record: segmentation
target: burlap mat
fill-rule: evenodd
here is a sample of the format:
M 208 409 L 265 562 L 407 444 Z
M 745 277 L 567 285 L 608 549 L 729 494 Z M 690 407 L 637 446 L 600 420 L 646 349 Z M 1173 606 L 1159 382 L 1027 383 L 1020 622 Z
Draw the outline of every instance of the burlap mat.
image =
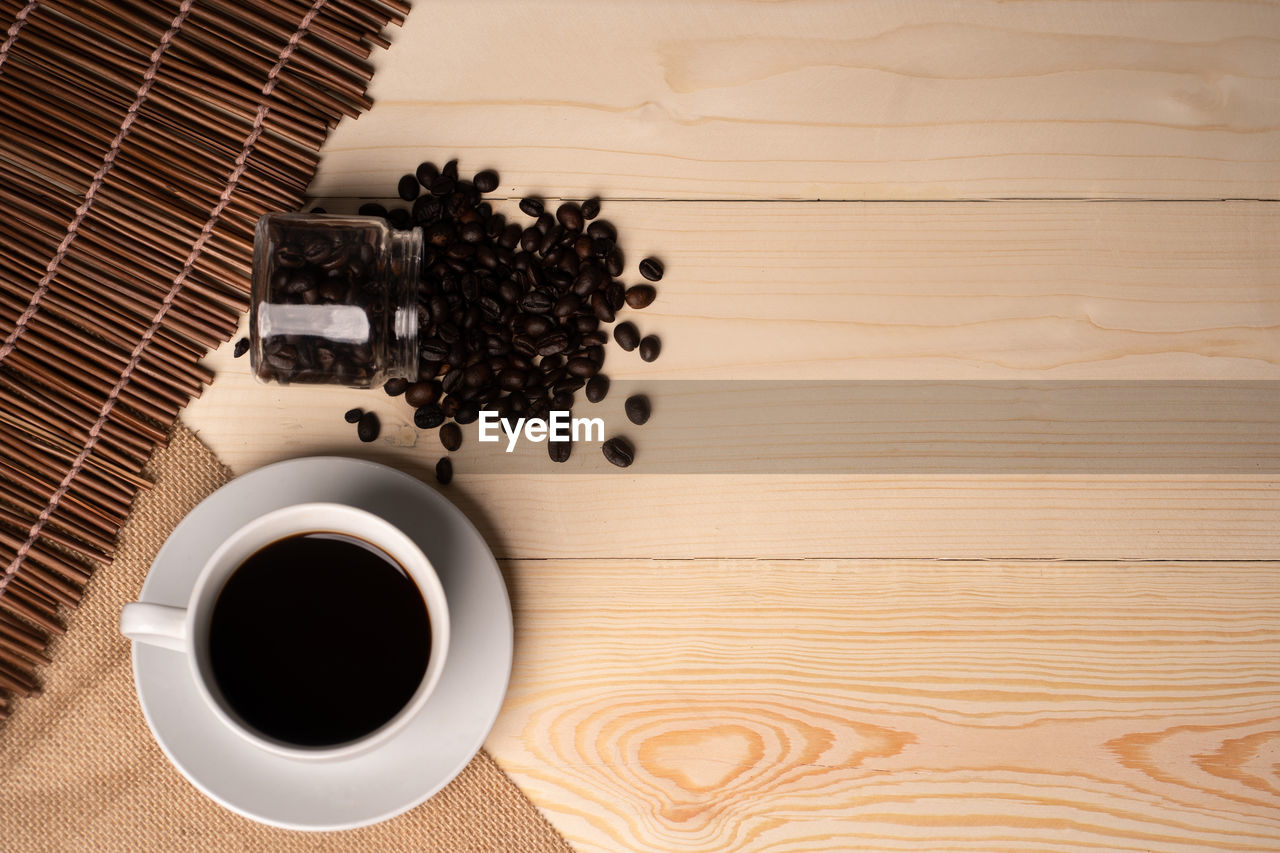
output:
M 157 451 L 149 469 L 157 487 L 137 500 L 122 534 L 117 562 L 95 574 L 81 608 L 71 617 L 69 634 L 55 642 L 54 663 L 43 670 L 44 696 L 20 701 L 12 718 L 0 727 L 0 851 L 279 851 L 439 851 L 443 853 L 573 853 L 566 843 L 483 750 L 456 780 L 426 803 L 386 823 L 342 833 L 298 833 L 263 826 L 223 809 L 200 793 L 169 764 L 150 734 L 136 700 L 128 643 L 118 632 L 120 607 L 137 597 L 154 555 L 181 518 L 203 498 L 230 479 L 230 472 L 191 432 L 178 425 L 168 448 Z

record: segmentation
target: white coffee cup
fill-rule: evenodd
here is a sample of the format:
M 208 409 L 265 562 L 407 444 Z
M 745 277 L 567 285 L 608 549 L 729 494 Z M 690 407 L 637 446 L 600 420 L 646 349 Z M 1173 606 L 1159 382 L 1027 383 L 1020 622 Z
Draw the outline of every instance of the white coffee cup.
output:
M 260 516 L 235 531 L 210 557 L 198 575 L 185 608 L 138 602 L 126 604 L 121 613 L 121 632 L 134 641 L 186 654 L 192 677 L 205 703 L 226 726 L 262 749 L 285 757 L 313 760 L 330 760 L 348 757 L 366 751 L 394 737 L 421 712 L 441 676 L 448 649 L 450 630 L 448 610 L 442 583 L 424 553 L 406 533 L 375 514 L 346 505 L 330 503 L 309 503 L 289 506 Z M 387 723 L 357 739 L 332 746 L 315 747 L 301 746 L 272 739 L 248 726 L 224 700 L 213 675 L 209 651 L 210 622 L 216 601 L 229 578 L 245 560 L 268 545 L 291 536 L 322 532 L 339 534 L 361 540 L 386 554 L 407 573 L 423 596 L 430 622 L 430 649 L 423 678 L 407 703 Z

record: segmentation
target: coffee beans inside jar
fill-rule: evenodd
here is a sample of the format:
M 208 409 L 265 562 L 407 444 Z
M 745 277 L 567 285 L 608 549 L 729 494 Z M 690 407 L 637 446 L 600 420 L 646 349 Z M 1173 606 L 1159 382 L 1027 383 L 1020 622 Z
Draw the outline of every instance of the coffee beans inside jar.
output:
M 339 384 L 354 387 L 372 387 L 416 370 L 418 325 L 416 282 L 422 254 L 420 231 L 395 232 L 377 218 L 305 214 L 266 214 L 257 225 L 250 313 L 250 358 L 255 375 L 265 382 Z
M 260 377 L 277 382 L 325 381 L 360 386 L 378 384 L 413 407 L 413 424 L 424 431 L 450 426 L 439 438 L 447 450 L 455 450 L 457 425 L 475 422 L 483 409 L 513 421 L 572 409 L 577 393 L 586 386 L 589 401 L 602 400 L 609 384 L 603 369 L 610 337 L 607 327 L 620 311 L 644 309 L 657 295 L 650 283 L 628 287 L 618 279 L 625 265 L 616 227 L 602 218 L 600 199 L 549 204 L 531 196 L 518 203 L 525 222 L 510 221 L 481 198 L 501 184 L 497 172 L 486 168 L 469 181 L 459 176 L 456 160 L 440 168 L 425 162 L 401 178 L 396 189 L 407 208 L 368 203 L 359 209 L 378 228 L 359 235 L 328 234 L 328 243 L 320 239 L 326 223 L 280 218 L 287 231 L 270 233 L 273 270 L 264 280 L 265 304 L 356 307 L 367 316 L 371 339 L 349 343 L 297 332 L 262 337 Z M 386 266 L 395 281 L 370 276 L 370 268 L 383 269 L 365 258 L 400 240 L 403 233 L 417 234 L 416 268 L 410 273 L 406 262 Z M 380 343 L 397 343 L 412 324 L 412 345 L 384 359 Z M 626 322 L 618 344 L 629 351 L 641 344 L 635 323 Z M 652 280 L 663 275 L 660 261 L 646 257 L 640 274 Z M 413 315 L 398 324 L 384 322 L 388 312 Z M 547 450 L 556 462 L 569 457 L 566 447 Z M 394 290 L 391 302 L 378 298 Z

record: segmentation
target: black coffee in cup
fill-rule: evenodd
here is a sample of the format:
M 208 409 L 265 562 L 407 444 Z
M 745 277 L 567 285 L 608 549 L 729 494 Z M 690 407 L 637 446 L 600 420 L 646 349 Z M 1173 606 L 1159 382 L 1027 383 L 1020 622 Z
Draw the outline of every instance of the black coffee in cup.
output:
M 271 739 L 295 746 L 328 747 L 356 740 L 388 722 L 407 704 L 423 681 L 431 646 L 431 621 L 421 592 L 408 573 L 389 554 L 359 539 L 333 532 L 311 532 L 285 537 L 261 548 L 235 570 L 220 592 L 212 612 L 209 635 L 209 661 L 216 686 L 228 708 L 249 727 Z

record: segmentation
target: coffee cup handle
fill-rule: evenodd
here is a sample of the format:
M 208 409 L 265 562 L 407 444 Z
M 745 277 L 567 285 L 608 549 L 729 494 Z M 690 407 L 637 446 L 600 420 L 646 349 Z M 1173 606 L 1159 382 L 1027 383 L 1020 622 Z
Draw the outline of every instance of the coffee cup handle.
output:
M 163 605 L 134 602 L 125 605 L 121 613 L 120 627 L 123 635 L 136 642 L 177 651 L 186 651 L 186 609 Z

